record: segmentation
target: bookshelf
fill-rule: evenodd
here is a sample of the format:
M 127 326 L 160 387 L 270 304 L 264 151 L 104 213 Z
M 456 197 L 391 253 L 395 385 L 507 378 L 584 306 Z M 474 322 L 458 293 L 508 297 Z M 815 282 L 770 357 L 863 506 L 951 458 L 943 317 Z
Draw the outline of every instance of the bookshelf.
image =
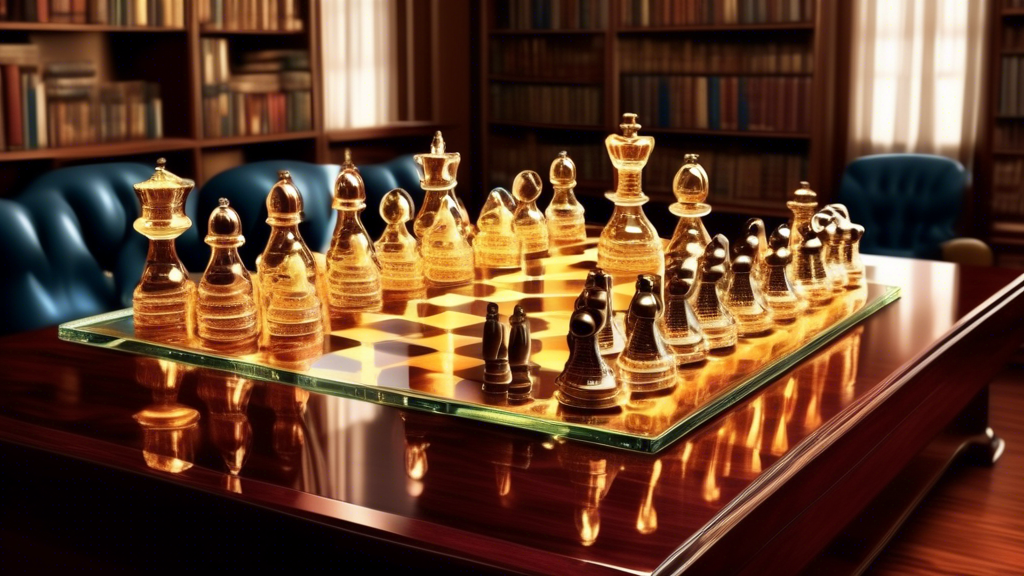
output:
M 518 170 L 535 169 L 546 180 L 548 167 L 558 149 L 567 149 L 579 168 L 577 192 L 600 219 L 604 192 L 613 188 L 614 177 L 602 143 L 606 134 L 617 132 L 621 112 L 638 112 L 643 132 L 657 137 L 656 147 L 645 173 L 644 186 L 653 203 L 664 205 L 674 201 L 670 184 L 686 152 L 698 152 L 713 184 L 709 201 L 717 213 L 777 217 L 789 216 L 783 201 L 802 179 L 809 179 L 824 200 L 828 200 L 839 180 L 841 155 L 834 153 L 844 128 L 834 122 L 843 99 L 836 68 L 841 40 L 840 14 L 817 0 L 601 0 L 587 3 L 568 0 L 492 0 L 483 3 L 480 36 L 480 144 L 484 190 L 497 186 L 509 187 Z

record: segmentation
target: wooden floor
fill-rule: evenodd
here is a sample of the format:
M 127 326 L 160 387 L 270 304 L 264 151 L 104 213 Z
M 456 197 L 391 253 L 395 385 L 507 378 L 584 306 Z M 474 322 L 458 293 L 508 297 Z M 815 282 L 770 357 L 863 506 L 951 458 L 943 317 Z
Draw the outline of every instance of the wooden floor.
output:
M 975 575 L 998 574 L 1024 574 L 1024 366 L 1008 367 L 991 386 L 990 423 L 996 433 L 1006 441 L 1006 449 L 998 463 L 991 468 L 957 464 L 945 475 L 901 529 L 869 571 L 872 576 L 896 574 L 960 574 Z

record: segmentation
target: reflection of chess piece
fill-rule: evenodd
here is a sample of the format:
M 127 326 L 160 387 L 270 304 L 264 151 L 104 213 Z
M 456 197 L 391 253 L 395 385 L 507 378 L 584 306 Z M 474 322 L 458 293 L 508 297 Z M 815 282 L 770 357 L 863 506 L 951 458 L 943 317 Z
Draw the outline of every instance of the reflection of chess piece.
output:
M 521 266 L 522 244 L 514 226 L 515 216 L 508 206 L 516 204 L 507 191 L 499 187 L 491 191 L 481 211 L 477 223 L 478 232 L 474 239 L 473 246 L 476 266 L 481 268 L 500 269 L 515 269 Z
M 666 257 L 683 257 L 682 266 L 683 276 L 692 280 L 697 274 L 698 262 L 711 238 L 703 223 L 702 217 L 711 213 L 711 206 L 705 203 L 709 190 L 708 175 L 699 163 L 697 154 L 685 154 L 684 163 L 677 172 L 673 180 L 673 191 L 678 201 L 668 207 L 670 212 L 679 217 L 673 236 L 666 250 Z
M 147 466 L 153 469 L 173 473 L 180 473 L 192 467 L 194 459 L 194 446 L 198 436 L 198 424 L 200 417 L 198 410 L 179 404 L 153 404 L 132 416 L 143 429 L 143 455 Z
M 701 271 L 695 287 L 692 291 L 689 300 L 704 333 L 708 348 L 712 350 L 730 347 L 736 345 L 737 330 L 734 318 L 718 299 L 717 284 L 725 276 L 729 247 L 728 239 L 719 234 L 714 237 L 705 250 Z
M 439 211 L 432 216 L 432 225 L 422 234 L 422 251 L 424 263 L 424 275 L 432 285 L 441 286 L 461 285 L 471 282 L 474 276 L 474 259 L 473 250 L 463 233 L 458 211 L 449 195 L 441 198 Z
M 381 201 L 380 214 L 387 226 L 374 246 L 381 266 L 381 281 L 382 291 L 390 298 L 403 299 L 415 297 L 422 293 L 424 289 L 423 265 L 418 240 L 409 232 L 406 224 L 411 218 L 413 210 L 413 200 L 407 192 L 399 187 L 388 192 Z
M 241 223 L 238 215 L 229 205 L 228 200 L 222 198 L 210 216 L 207 235 L 205 241 L 211 248 L 210 260 L 198 288 L 197 314 L 198 334 L 203 347 L 229 354 L 245 354 L 257 352 L 258 344 L 259 326 L 256 301 L 252 279 L 242 263 L 237 250 L 245 241 L 241 233 Z
M 300 460 L 306 441 L 306 433 L 303 420 L 309 398 L 309 392 L 301 388 L 268 382 L 265 386 L 265 404 L 273 411 L 275 418 L 272 431 L 272 444 L 274 452 L 286 460 L 288 465 L 299 464 L 295 460 Z
M 515 220 L 515 233 L 521 238 L 523 254 L 528 259 L 546 255 L 549 248 L 548 226 L 544 215 L 538 208 L 536 202 L 542 192 L 542 182 L 540 176 L 536 172 L 527 170 L 519 173 L 516 177 L 513 184 L 513 193 L 516 199 Z
M 792 258 L 790 247 L 790 232 L 788 224 L 783 223 L 773 232 L 769 241 L 770 250 L 765 258 L 766 270 L 765 277 L 761 287 L 761 291 L 767 307 L 776 323 L 785 323 L 794 321 L 803 310 L 805 305 L 803 301 L 795 294 L 787 276 L 787 267 Z
M 358 170 L 351 160 L 350 150 L 345 149 L 345 161 L 335 181 L 332 206 L 338 215 L 330 247 L 326 255 L 328 292 L 330 313 L 335 316 L 349 312 L 378 310 L 382 304 L 381 283 L 381 268 L 371 239 L 360 219 L 360 213 L 365 207 L 366 194 L 363 180 Z
M 487 304 L 487 313 L 482 336 L 482 349 L 485 366 L 484 380 L 482 388 L 485 393 L 506 393 L 512 377 L 509 367 L 508 352 L 505 341 L 504 329 L 498 317 L 498 305 L 492 302 Z
M 151 391 L 153 402 L 160 404 L 176 403 L 184 374 L 190 370 L 189 366 L 172 361 L 148 357 L 135 357 L 136 372 L 135 376 L 138 383 Z
M 656 322 L 661 312 L 661 304 L 653 291 L 654 285 L 650 276 L 640 275 L 637 284 L 637 292 L 629 306 L 628 319 L 632 325 L 627 327 L 627 340 L 625 348 L 618 358 L 617 363 L 620 380 L 631 392 L 652 392 L 670 388 L 676 385 L 675 355 L 666 349 Z
M 552 163 L 550 168 L 549 177 L 554 191 L 552 199 L 545 212 L 550 242 L 551 247 L 565 246 L 584 242 L 586 238 L 584 208 L 577 200 L 574 193 L 574 188 L 576 184 L 576 166 L 563 150 Z
M 579 309 L 584 306 L 598 313 L 601 321 L 598 333 L 598 340 L 601 354 L 606 356 L 620 353 L 625 345 L 625 337 L 616 321 L 612 300 L 613 278 L 602 269 L 598 268 L 589 271 L 585 284 L 585 288 L 580 298 L 577 299 L 575 308 Z
M 755 293 L 759 291 L 764 279 L 767 270 L 767 266 L 765 260 L 768 250 L 768 246 L 764 222 L 759 218 L 751 218 L 746 223 L 746 241 L 753 249 L 753 259 L 751 271 L 751 277 L 754 283 Z
M 508 348 L 508 356 L 512 377 L 508 390 L 510 400 L 522 400 L 529 397 L 533 386 L 530 370 L 530 363 L 531 345 L 529 321 L 522 306 L 516 305 L 510 321 L 510 330 Z
M 573 487 L 574 497 L 576 502 L 575 521 L 581 544 L 589 546 L 595 543 L 599 534 L 601 521 L 600 506 L 603 499 L 607 496 L 620 468 L 620 462 L 616 455 L 606 450 L 593 449 L 571 442 L 564 442 L 558 446 L 558 459 L 561 466 L 568 474 L 569 481 Z
M 197 392 L 209 411 L 209 427 L 211 442 L 219 451 L 231 476 L 238 476 L 248 457 L 252 439 L 252 429 L 246 413 L 253 385 L 251 381 L 236 375 L 205 369 L 200 372 Z
M 451 197 L 453 207 L 458 208 L 454 190 L 457 184 L 456 177 L 461 157 L 459 153 L 447 153 L 445 144 L 441 131 L 436 131 L 430 149 L 430 153 L 415 155 L 414 160 L 419 165 L 421 178 L 421 188 L 425 191 L 424 200 L 414 222 L 414 234 L 421 239 L 434 222 L 434 217 L 441 208 L 441 199 L 446 196 Z
M 165 169 L 166 160 L 160 158 L 154 174 L 147 180 L 133 186 L 142 208 L 141 216 L 133 222 L 135 230 L 150 239 L 146 262 L 140 282 L 133 294 L 133 316 L 135 333 L 138 338 L 174 344 L 187 345 L 194 334 L 196 287 L 176 253 L 174 240 L 191 227 L 192 222 L 184 213 L 186 198 L 195 185 L 192 180 L 180 178 Z
M 653 226 L 644 213 L 642 207 L 648 200 L 641 187 L 642 171 L 647 162 L 654 147 L 654 138 L 649 136 L 638 136 L 637 132 L 641 127 L 636 121 L 636 114 L 626 113 L 620 126 L 623 135 L 612 134 L 608 136 L 605 142 L 608 154 L 618 174 L 617 190 L 606 196 L 615 203 L 614 212 L 602 232 L 598 246 L 598 265 L 614 276 L 630 278 L 643 273 L 663 274 L 664 258 L 662 242 Z
M 761 304 L 755 295 L 751 277 L 753 273 L 758 247 L 755 243 L 744 241 L 749 237 L 745 237 L 733 246 L 733 257 L 730 269 L 730 273 L 724 292 L 723 303 L 735 319 L 738 336 L 745 337 L 763 335 L 771 330 L 773 325 L 771 315 Z
M 819 236 L 824 235 L 824 230 L 814 222 L 804 224 L 799 237 L 802 242 L 793 253 L 796 263 L 796 254 L 800 255 L 799 265 L 793 268 L 792 284 L 797 295 L 806 300 L 811 308 L 822 307 L 831 302 L 833 298 L 833 292 L 831 282 L 827 274 L 823 259 L 823 246 Z
M 644 498 L 639 509 L 636 525 L 638 532 L 645 535 L 652 534 L 657 531 L 658 525 L 657 514 L 654 504 L 654 491 L 659 481 L 663 466 L 661 459 L 656 459 L 651 466 L 651 472 Z
M 694 312 L 687 299 L 694 282 L 683 273 L 683 258 L 670 256 L 666 268 L 666 281 L 665 308 L 662 325 L 662 330 L 666 343 L 672 350 L 678 365 L 700 362 L 706 358 L 707 346 L 700 325 Z
M 302 366 L 322 353 L 324 339 L 325 303 L 318 292 L 320 281 L 312 253 L 302 240 L 298 227 L 302 219 L 302 197 L 292 182 L 288 171 L 279 171 L 279 180 L 270 191 L 266 201 L 268 212 L 267 222 L 272 228 L 266 248 L 257 261 L 257 268 L 260 290 L 262 327 L 261 332 L 261 348 L 274 363 Z
M 599 350 L 597 335 L 604 313 L 598 310 L 583 307 L 573 311 L 569 325 L 570 356 L 562 372 L 555 380 L 556 389 L 555 398 L 562 404 L 572 407 L 591 409 L 611 408 L 617 405 L 621 389 L 618 385 L 613 371 L 604 361 Z

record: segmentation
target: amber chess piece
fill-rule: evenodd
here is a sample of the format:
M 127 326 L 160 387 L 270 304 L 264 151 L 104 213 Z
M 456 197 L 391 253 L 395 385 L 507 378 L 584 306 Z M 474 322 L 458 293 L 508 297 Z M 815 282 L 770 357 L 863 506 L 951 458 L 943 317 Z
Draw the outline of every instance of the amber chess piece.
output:
M 711 206 L 705 203 L 709 190 L 708 174 L 699 163 L 697 154 L 685 154 L 684 163 L 677 172 L 673 180 L 673 193 L 678 201 L 669 206 L 669 211 L 680 218 L 666 250 L 666 260 L 671 257 L 682 257 L 683 275 L 691 279 L 697 275 L 700 258 L 711 238 L 701 218 L 711 213 Z
M 707 353 L 707 345 L 698 320 L 687 298 L 696 280 L 683 271 L 683 257 L 669 256 L 666 269 L 665 307 L 661 327 L 665 342 L 675 355 L 676 365 L 682 365 L 704 361 Z
M 381 268 L 373 243 L 360 218 L 360 214 L 366 207 L 366 196 L 364 183 L 357 167 L 352 163 L 350 151 L 345 149 L 345 161 L 335 181 L 332 208 L 338 212 L 337 219 L 330 246 L 326 254 L 329 309 L 332 317 L 346 313 L 379 310 L 382 303 Z
M 598 245 L 598 265 L 612 275 L 622 278 L 631 278 L 643 273 L 664 274 L 664 253 L 661 239 L 641 207 L 649 200 L 642 190 L 642 171 L 647 162 L 654 147 L 654 138 L 649 136 L 637 136 L 640 126 L 636 121 L 636 114 L 626 113 L 620 125 L 623 135 L 612 134 L 606 138 L 605 143 L 611 161 L 618 174 L 616 191 L 606 196 L 615 203 L 614 212 L 602 232 Z
M 441 131 L 436 131 L 428 153 L 414 156 L 415 162 L 419 165 L 421 174 L 421 188 L 425 191 L 424 200 L 414 222 L 413 230 L 416 236 L 422 240 L 427 230 L 432 227 L 435 216 L 441 208 L 441 201 L 443 197 L 448 196 L 452 199 L 452 205 L 455 209 L 460 210 L 460 220 L 462 215 L 455 192 L 457 182 L 456 178 L 460 160 L 460 154 L 456 152 L 452 153 L 446 152 L 446 147 Z
M 769 250 L 765 258 L 766 270 L 764 280 L 761 285 L 761 293 L 764 299 L 765 305 L 771 313 L 773 320 L 777 323 L 786 323 L 794 321 L 804 309 L 805 304 L 795 293 L 787 275 L 787 268 L 792 258 L 790 247 L 790 230 L 788 224 L 783 223 L 773 232 L 769 240 Z
M 424 262 L 424 274 L 429 283 L 436 286 L 451 286 L 465 284 L 471 282 L 474 276 L 474 252 L 464 234 L 460 222 L 461 218 L 453 200 L 448 196 L 443 196 L 440 202 L 440 208 L 432 218 L 433 223 L 423 236 L 421 248 Z
M 745 236 L 733 245 L 733 256 L 722 302 L 735 319 L 738 337 L 747 337 L 763 335 L 771 331 L 773 324 L 771 315 L 761 304 L 755 293 L 751 278 L 758 249 L 756 242 L 746 241 L 755 237 Z
M 530 259 L 545 256 L 549 249 L 549 239 L 548 226 L 543 212 L 539 210 L 536 203 L 542 191 L 542 181 L 539 175 L 533 171 L 527 170 L 519 173 L 516 177 L 513 184 L 513 194 L 516 200 L 515 219 L 515 233 L 521 238 L 524 257 Z
M 516 269 L 521 267 L 522 253 L 522 243 L 514 225 L 515 216 L 509 208 L 510 204 L 514 206 L 515 202 L 505 189 L 498 187 L 491 191 L 480 213 L 477 223 L 478 231 L 474 239 L 473 245 L 476 267 L 492 269 Z
M 485 364 L 484 380 L 482 388 L 485 393 L 500 394 L 507 392 L 512 376 L 509 366 L 508 351 L 506 345 L 504 329 L 498 317 L 499 308 L 496 303 L 491 302 L 487 304 L 486 318 L 482 338 L 482 351 Z
M 586 240 L 585 217 L 585 209 L 577 200 L 574 193 L 577 172 L 575 164 L 565 151 L 561 151 L 550 167 L 549 178 L 553 188 L 553 197 L 545 211 L 549 237 L 550 247 L 559 247 L 581 243 Z
M 533 384 L 530 372 L 530 365 L 531 345 L 529 321 L 522 306 L 516 304 L 513 314 L 510 318 L 510 331 L 508 345 L 508 357 L 512 375 L 508 390 L 509 400 L 524 400 L 530 397 Z
M 279 171 L 279 181 L 272 187 L 266 202 L 268 213 L 267 223 L 272 227 L 266 248 L 257 261 L 260 298 L 261 334 L 260 347 L 272 362 L 287 366 L 301 367 L 322 353 L 325 336 L 326 307 L 316 264 L 312 253 L 302 239 L 298 226 L 302 219 L 302 198 L 288 171 Z
M 746 230 L 745 241 L 754 248 L 751 273 L 751 277 L 754 283 L 755 293 L 759 291 L 760 287 L 763 283 L 767 268 L 765 261 L 768 251 L 767 233 L 764 222 L 759 218 L 750 218 L 746 223 Z
M 634 289 L 634 295 L 628 308 L 625 323 L 627 341 L 632 331 L 635 324 L 636 320 L 632 313 L 634 303 L 641 298 L 645 298 L 649 295 L 653 296 L 657 305 L 658 311 L 657 317 L 660 317 L 662 310 L 662 303 L 660 295 L 656 290 L 657 286 L 657 281 L 655 276 L 650 274 L 639 274 L 637 278 Z
M 859 253 L 859 242 L 864 233 L 864 228 L 850 220 L 849 213 L 846 207 L 841 204 L 835 203 L 827 206 L 836 212 L 840 217 L 838 226 L 841 234 L 840 249 L 840 260 L 844 268 L 847 282 L 846 287 L 851 288 L 859 287 L 863 283 L 864 266 Z
M 134 221 L 134 229 L 150 240 L 145 265 L 140 282 L 133 294 L 133 315 L 135 335 L 142 339 L 187 346 L 195 332 L 195 308 L 197 290 L 175 250 L 175 239 L 191 227 L 192 222 L 184 213 L 186 198 L 195 185 L 192 180 L 180 178 L 165 169 L 166 160 L 159 158 L 154 174 L 147 180 L 133 186 L 142 208 L 141 216 Z
M 813 216 L 818 227 L 822 229 L 823 247 L 822 256 L 824 265 L 834 293 L 840 293 L 844 291 L 848 281 L 846 270 L 843 260 L 843 233 L 839 225 L 844 219 L 841 213 L 831 206 L 826 206 Z
M 422 260 L 419 247 L 419 241 L 409 231 L 406 223 L 411 219 L 414 204 L 410 195 L 403 189 L 397 188 L 388 192 L 381 201 L 380 214 L 387 226 L 374 246 L 381 266 L 381 281 L 382 295 L 388 298 L 405 299 L 417 297 L 423 293 L 425 286 Z
M 806 268 L 803 252 L 799 249 L 804 243 L 803 232 L 805 228 L 809 227 L 818 209 L 817 194 L 812 190 L 808 182 L 802 181 L 799 188 L 794 191 L 792 199 L 787 202 L 787 207 L 792 211 L 792 217 L 790 221 L 791 238 L 790 245 L 793 258 L 789 270 L 789 277 L 797 288 L 797 269 Z
M 697 317 L 710 350 L 726 348 L 736 345 L 737 329 L 735 320 L 719 299 L 717 288 L 719 281 L 726 275 L 726 264 L 729 252 L 729 242 L 722 234 L 715 236 L 706 248 L 697 282 L 688 300 Z
M 570 319 L 569 330 L 571 347 L 569 358 L 563 370 L 555 380 L 555 397 L 558 402 L 568 407 L 587 409 L 602 409 L 613 408 L 618 404 L 621 390 L 616 380 L 614 372 L 605 362 L 600 353 L 597 336 L 603 312 L 584 307 L 574 311 Z
M 252 439 L 252 428 L 246 413 L 253 385 L 251 381 L 240 376 L 218 371 L 205 369 L 199 372 L 198 394 L 205 404 L 208 410 L 210 422 L 208 427 L 212 444 L 219 450 L 228 470 L 228 488 L 235 492 L 241 492 L 238 476 L 248 457 Z
M 827 275 L 822 252 L 824 248 L 819 236 L 824 235 L 824 229 L 818 226 L 816 222 L 812 221 L 804 224 L 799 237 L 803 242 L 795 248 L 793 261 L 797 261 L 796 254 L 800 254 L 799 266 L 793 267 L 794 273 L 791 279 L 796 294 L 808 302 L 809 307 L 816 308 L 829 304 L 833 298 L 833 293 L 831 281 Z M 793 244 L 792 236 L 789 243 Z
M 210 260 L 198 287 L 197 314 L 198 335 L 202 346 L 215 351 L 235 355 L 254 353 L 258 348 L 259 325 L 258 312 L 252 279 L 242 263 L 237 250 L 246 241 L 241 233 L 241 224 L 238 214 L 230 207 L 227 199 L 221 198 L 209 218 L 208 231 L 205 241 L 211 248 Z
M 674 387 L 676 383 L 676 363 L 674 354 L 667 350 L 657 325 L 657 321 L 661 311 L 661 304 L 654 291 L 654 286 L 651 277 L 641 275 L 637 283 L 637 291 L 630 304 L 627 318 L 631 320 L 631 326 L 627 326 L 627 342 L 617 361 L 619 380 L 632 392 L 654 392 Z
M 588 272 L 584 290 L 576 302 L 575 308 L 578 309 L 584 306 L 600 313 L 601 320 L 598 335 L 598 340 L 601 354 L 606 356 L 620 353 L 625 345 L 625 336 L 615 319 L 612 297 L 613 278 L 602 269 L 597 268 Z

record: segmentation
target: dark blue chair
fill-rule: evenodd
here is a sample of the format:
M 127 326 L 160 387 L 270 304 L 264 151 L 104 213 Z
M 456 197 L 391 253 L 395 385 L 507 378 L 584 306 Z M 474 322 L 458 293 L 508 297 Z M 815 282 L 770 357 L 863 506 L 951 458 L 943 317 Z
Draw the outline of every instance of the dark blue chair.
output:
M 852 220 L 866 227 L 859 247 L 864 253 L 940 260 L 942 256 L 942 244 L 956 237 L 954 227 L 959 216 L 969 177 L 962 164 L 945 157 L 920 154 L 883 154 L 858 158 L 848 165 L 842 178 L 838 200 L 848 207 Z

